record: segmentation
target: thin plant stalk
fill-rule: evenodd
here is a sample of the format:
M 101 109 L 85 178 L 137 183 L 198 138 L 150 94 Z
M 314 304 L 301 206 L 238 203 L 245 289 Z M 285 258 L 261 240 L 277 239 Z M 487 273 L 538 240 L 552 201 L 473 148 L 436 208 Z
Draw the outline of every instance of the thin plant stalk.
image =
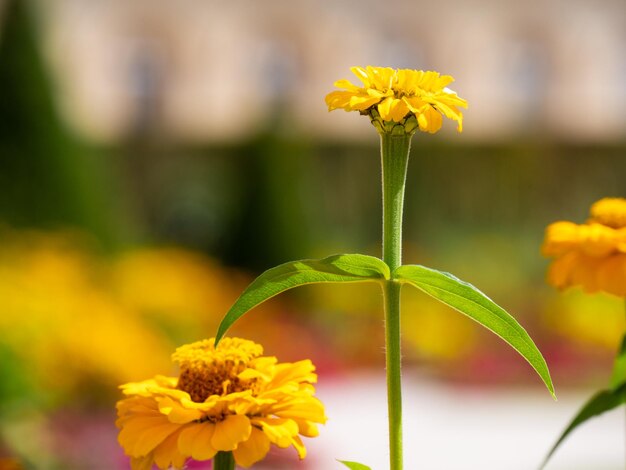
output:
M 381 138 L 383 212 L 383 258 L 392 272 L 401 265 L 402 225 L 403 203 L 411 135 L 393 135 L 389 133 L 382 133 Z M 390 470 L 403 470 L 402 429 L 401 363 L 400 284 L 392 279 L 386 282 L 384 290 L 386 358 L 390 460 Z
M 235 461 L 232 452 L 225 452 L 219 451 L 215 456 L 213 462 L 213 470 L 235 470 Z

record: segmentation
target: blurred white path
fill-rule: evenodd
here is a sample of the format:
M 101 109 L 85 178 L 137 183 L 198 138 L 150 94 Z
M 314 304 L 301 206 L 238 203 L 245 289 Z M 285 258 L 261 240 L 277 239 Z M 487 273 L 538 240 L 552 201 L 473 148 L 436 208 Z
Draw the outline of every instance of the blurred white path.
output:
M 403 387 L 404 399 L 405 470 L 528 470 L 537 469 L 547 451 L 574 414 L 593 390 L 557 391 L 559 400 L 555 403 L 539 381 L 532 389 L 457 386 L 435 382 L 431 379 L 405 374 Z M 339 470 L 343 468 L 335 459 L 358 461 L 370 465 L 373 470 L 388 470 L 385 378 L 382 370 L 380 375 L 361 375 L 332 380 L 321 377 L 317 394 L 325 403 L 329 419 L 317 439 L 306 439 L 310 462 L 315 470 Z M 576 430 L 553 457 L 545 470 L 623 470 L 626 466 L 626 412 L 621 408 L 589 421 Z

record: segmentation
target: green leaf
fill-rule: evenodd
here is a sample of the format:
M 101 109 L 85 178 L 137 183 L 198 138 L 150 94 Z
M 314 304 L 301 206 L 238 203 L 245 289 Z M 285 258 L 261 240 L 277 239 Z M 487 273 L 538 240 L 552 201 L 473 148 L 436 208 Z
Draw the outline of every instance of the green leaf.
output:
M 526 331 L 513 317 L 474 286 L 461 280 L 450 274 L 418 265 L 406 265 L 397 268 L 393 275 L 393 279 L 399 282 L 411 284 L 429 295 L 471 318 L 493 332 L 510 345 L 526 359 L 539 375 L 555 399 L 554 389 L 547 365 L 542 355 Z
M 268 299 L 282 292 L 298 286 L 317 283 L 334 283 L 381 282 L 390 278 L 390 269 L 382 260 L 374 257 L 358 254 L 340 254 L 317 260 L 304 260 L 289 262 L 267 270 L 253 281 L 235 302 L 225 316 L 219 326 L 215 341 L 216 345 L 229 328 L 242 316 L 256 306 Z
M 352 470 L 370 470 L 372 469 L 368 466 L 360 463 L 349 461 L 344 461 L 338 460 L 339 462 L 343 464 L 347 467 Z
M 546 457 L 540 468 L 543 468 L 556 450 L 569 434 L 576 428 L 583 423 L 594 417 L 598 416 L 617 407 L 626 402 L 626 385 L 622 385 L 616 389 L 610 390 L 604 390 L 599 392 L 592 396 L 584 406 L 580 410 L 556 442 Z
M 611 388 L 615 389 L 626 383 L 626 334 L 622 341 L 620 349 L 615 359 L 613 369 L 611 380 Z

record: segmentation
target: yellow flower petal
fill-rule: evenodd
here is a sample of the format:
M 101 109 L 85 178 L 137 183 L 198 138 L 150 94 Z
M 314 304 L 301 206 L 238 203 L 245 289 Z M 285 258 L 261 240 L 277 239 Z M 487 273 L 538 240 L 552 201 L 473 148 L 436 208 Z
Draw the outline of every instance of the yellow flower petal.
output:
M 336 91 L 327 95 L 325 99 L 326 103 L 328 107 L 329 111 L 336 109 L 348 109 L 350 101 L 354 93 L 347 91 Z
M 215 431 L 216 426 L 209 422 L 204 422 L 191 425 L 182 430 L 178 438 L 178 448 L 182 455 L 189 456 L 198 461 L 208 460 L 214 457 L 218 450 L 212 446 L 211 441 Z
M 618 242 L 616 235 L 618 234 L 614 229 L 596 223 L 592 223 L 580 227 L 579 249 L 584 253 L 594 257 L 604 257 L 616 251 Z
M 403 100 L 409 109 L 412 113 L 417 114 L 421 112 L 428 104 L 420 97 L 403 97 Z
M 395 70 L 387 67 L 377 67 L 367 66 L 367 71 L 371 86 L 373 85 L 376 88 L 380 90 L 385 90 L 392 89 L 396 83 L 397 79 Z
M 546 229 L 544 241 L 542 248 L 542 253 L 546 256 L 558 256 L 563 254 L 574 248 L 578 245 L 580 238 L 580 233 L 579 226 L 571 222 L 563 221 L 551 223 Z
M 448 118 L 457 122 L 459 127 L 457 129 L 460 133 L 462 130 L 462 114 L 459 110 L 452 106 L 448 106 L 447 104 L 442 101 L 440 101 L 433 104 L 436 109 L 444 114 Z
M 287 363 L 276 365 L 274 372 L 274 377 L 271 383 L 271 387 L 280 387 L 280 386 L 290 382 L 306 382 L 313 383 L 317 382 L 317 375 L 314 373 L 315 367 L 310 360 L 304 360 L 293 363 Z
M 385 121 L 391 120 L 391 114 L 392 106 L 395 100 L 391 97 L 388 97 L 378 104 L 378 110 L 380 114 L 381 119 Z
M 130 457 L 131 470 L 152 470 L 153 462 L 153 455 L 149 454 L 148 456 L 140 457 Z
M 178 433 L 172 434 L 154 450 L 154 462 L 161 470 L 165 470 L 171 467 L 182 469 L 187 459 L 188 458 L 180 453 L 177 446 L 178 438 Z
M 601 286 L 602 290 L 611 294 L 622 297 L 626 296 L 626 273 L 626 254 L 619 253 L 606 258 L 599 266 L 597 275 L 599 285 Z
M 178 423 L 183 424 L 202 418 L 202 412 L 197 409 L 190 409 L 185 407 L 179 402 L 174 401 L 169 396 L 159 400 L 159 411 L 168 417 L 168 420 L 173 423 Z
M 441 75 L 436 81 L 434 88 L 438 90 L 443 89 L 445 89 L 450 83 L 454 82 L 454 78 L 452 76 L 446 75 Z
M 548 283 L 557 288 L 562 289 L 572 285 L 572 273 L 573 269 L 579 261 L 579 254 L 576 252 L 571 252 L 553 261 L 549 268 L 547 278 Z
M 454 92 L 447 89 L 442 93 L 437 94 L 437 102 L 443 103 L 449 106 L 459 106 L 463 108 L 468 108 L 468 104 L 467 101 L 461 98 Z
M 362 82 L 365 87 L 369 87 L 370 83 L 367 71 L 361 67 L 355 66 L 356 67 L 351 67 L 350 69 Z
M 355 91 L 359 89 L 359 87 L 353 84 L 349 81 L 344 79 L 340 80 L 339 80 L 334 83 L 334 86 L 338 88 L 343 88 L 349 91 Z
M 298 399 L 293 399 L 272 407 L 272 411 L 276 416 L 284 418 L 302 419 L 320 423 L 324 423 L 326 420 L 322 403 L 314 397 L 305 397 Z
M 591 216 L 590 222 L 596 222 L 611 228 L 619 228 L 626 227 L 626 199 L 622 198 L 603 198 L 592 205 L 590 210 Z
M 284 448 L 289 447 L 293 442 L 293 437 L 297 435 L 298 431 L 298 425 L 292 419 L 266 418 L 254 418 L 253 423 L 261 427 L 263 431 L 270 441 L 279 447 Z
M 152 430 L 168 424 L 167 418 L 161 415 L 160 415 L 146 417 L 142 416 L 138 416 L 133 419 L 128 420 L 122 429 L 118 437 L 118 441 L 126 451 L 128 455 L 139 457 L 150 451 L 151 449 L 145 452 L 138 453 L 135 449 L 143 434 Z
M 306 437 L 316 437 L 320 434 L 316 423 L 307 420 L 299 419 L 293 419 L 298 426 L 299 434 Z
M 264 432 L 254 427 L 253 426 L 249 439 L 239 444 L 237 448 L 233 451 L 233 455 L 237 464 L 243 467 L 248 468 L 265 457 L 269 450 L 270 446 L 270 440 Z
M 442 125 L 442 115 L 431 106 L 427 106 L 417 117 L 420 130 L 426 132 L 431 133 L 435 133 L 441 129 Z
M 124 394 L 129 395 L 135 395 L 147 397 L 152 396 L 156 392 L 171 391 L 169 392 L 185 393 L 180 391 L 175 390 L 176 382 L 176 378 L 169 378 L 158 376 L 158 377 L 140 382 L 128 383 L 121 386 Z
M 301 438 L 299 436 L 295 436 L 293 439 L 293 445 L 297 452 L 300 459 L 301 460 L 305 458 L 307 454 L 306 448 L 302 442 Z
M 404 100 L 394 99 L 391 106 L 390 115 L 391 120 L 395 122 L 399 122 L 409 113 L 409 109 Z
M 251 431 L 251 425 L 248 417 L 241 415 L 229 415 L 222 421 L 215 424 L 216 428 L 211 440 L 211 445 L 219 451 L 231 451 L 235 449 L 239 443 L 249 438 Z
M 598 273 L 598 269 L 602 263 L 603 259 L 593 257 L 579 253 L 578 262 L 572 267 L 571 278 L 572 284 L 581 286 L 585 292 L 590 293 L 598 292 L 603 289 L 599 282 Z
M 131 450 L 132 455 L 137 456 L 142 456 L 147 454 L 153 450 L 169 436 L 180 428 L 179 424 L 166 423 L 160 425 L 154 426 L 144 430 L 139 436 Z
M 376 96 L 362 95 L 357 95 L 350 98 L 349 107 L 353 110 L 361 111 L 367 109 L 380 101 L 381 98 Z

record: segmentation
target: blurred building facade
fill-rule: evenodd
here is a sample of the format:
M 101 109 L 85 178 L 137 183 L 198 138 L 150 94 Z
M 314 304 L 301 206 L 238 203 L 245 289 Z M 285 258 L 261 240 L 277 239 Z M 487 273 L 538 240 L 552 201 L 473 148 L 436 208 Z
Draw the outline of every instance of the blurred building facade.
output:
M 548 135 L 567 141 L 622 141 L 626 135 L 626 10 L 624 0 L 531 0 L 527 2 L 472 0 L 461 2 L 427 2 L 423 0 L 396 0 L 392 2 L 312 0 L 230 0 L 185 0 L 174 2 L 163 0 L 38 0 L 45 47 L 58 88 L 59 104 L 69 122 L 82 134 L 97 141 L 112 142 L 136 133 L 149 132 L 185 141 L 232 141 L 274 124 L 276 118 L 283 115 L 284 126 L 316 136 L 353 139 L 363 135 L 368 122 L 338 112 L 328 117 L 323 99 L 335 80 L 350 77 L 349 66 L 370 64 L 436 70 L 456 77 L 454 89 L 471 103 L 466 115 L 466 135 L 477 140 L 497 140 L 530 135 Z

